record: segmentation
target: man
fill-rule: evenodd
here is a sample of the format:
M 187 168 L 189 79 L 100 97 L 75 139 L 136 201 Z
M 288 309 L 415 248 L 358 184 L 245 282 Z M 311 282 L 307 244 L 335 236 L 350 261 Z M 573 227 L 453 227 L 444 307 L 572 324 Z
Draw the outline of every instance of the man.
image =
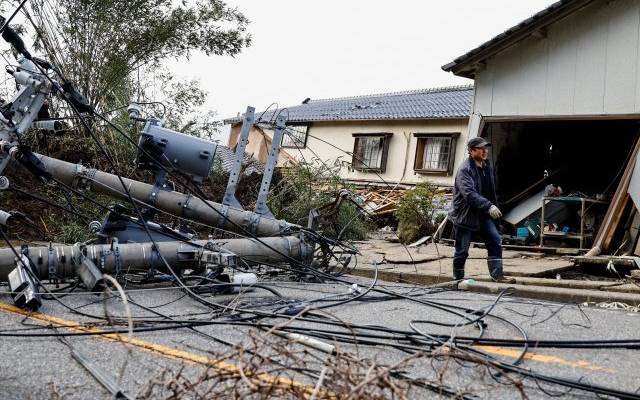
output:
M 494 281 L 504 283 L 515 283 L 515 279 L 508 279 L 504 277 L 503 270 L 501 236 L 497 228 L 497 221 L 503 215 L 496 205 L 497 201 L 495 189 L 495 182 L 492 169 L 487 161 L 490 144 L 484 139 L 480 137 L 476 137 L 469 140 L 467 146 L 469 157 L 464 162 L 456 174 L 454 189 L 453 209 L 449 214 L 449 218 L 454 224 L 455 251 L 453 262 L 453 274 L 456 281 L 464 278 L 464 268 L 471 240 L 475 232 L 479 232 L 483 237 L 488 253 L 487 259 L 489 272 Z

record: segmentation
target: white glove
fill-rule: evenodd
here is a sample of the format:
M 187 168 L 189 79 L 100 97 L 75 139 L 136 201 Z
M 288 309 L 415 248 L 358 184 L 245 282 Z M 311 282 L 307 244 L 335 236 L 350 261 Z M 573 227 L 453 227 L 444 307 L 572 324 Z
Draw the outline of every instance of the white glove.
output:
M 492 219 L 497 219 L 501 217 L 502 217 L 502 213 L 498 208 L 497 206 L 493 205 L 492 204 L 488 211 L 489 214 Z

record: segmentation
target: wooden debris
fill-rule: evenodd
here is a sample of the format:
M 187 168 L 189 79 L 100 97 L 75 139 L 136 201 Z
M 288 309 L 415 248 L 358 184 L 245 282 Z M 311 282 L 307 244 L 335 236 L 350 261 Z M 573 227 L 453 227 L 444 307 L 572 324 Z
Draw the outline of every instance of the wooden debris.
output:
M 605 216 L 595 240 L 593 247 L 586 255 L 589 256 L 598 256 L 602 251 L 607 249 L 611 242 L 624 210 L 629 201 L 628 189 L 635 165 L 636 159 L 640 150 L 640 140 L 637 140 L 630 157 L 626 164 L 625 169 L 619 184 Z
M 621 266 L 629 268 L 635 268 L 636 266 L 635 257 L 613 256 L 579 256 L 573 257 L 574 263 L 577 265 L 593 264 L 600 265 L 607 265 L 611 263 L 616 266 Z
M 377 216 L 387 215 L 392 213 L 397 210 L 401 198 L 402 198 L 404 191 L 403 189 L 364 189 L 357 192 L 363 201 L 363 208 L 370 213 Z
M 391 214 L 397 210 L 401 199 L 407 190 L 412 190 L 410 189 L 396 188 L 392 189 L 370 188 L 366 188 L 356 191 L 357 195 L 362 199 L 364 209 L 369 213 L 376 216 L 382 216 Z M 446 194 L 451 192 L 451 188 L 439 188 L 437 193 L 442 194 Z

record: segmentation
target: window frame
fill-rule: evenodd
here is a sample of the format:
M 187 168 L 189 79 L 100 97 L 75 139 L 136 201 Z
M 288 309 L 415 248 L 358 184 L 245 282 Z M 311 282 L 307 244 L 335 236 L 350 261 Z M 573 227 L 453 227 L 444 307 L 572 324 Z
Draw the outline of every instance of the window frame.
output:
M 300 127 L 304 127 L 306 128 L 304 134 L 304 141 L 300 144 L 302 145 L 297 145 L 296 146 L 295 141 L 293 145 L 286 145 L 284 144 L 285 140 L 286 137 L 287 139 L 287 133 L 285 132 L 282 138 L 281 144 L 281 148 L 298 149 L 303 149 L 307 147 L 308 134 L 309 130 L 309 124 L 287 124 L 287 127 L 297 128 Z
M 416 143 L 414 159 L 414 173 L 420 174 L 439 175 L 444 175 L 449 176 L 453 175 L 455 165 L 457 142 L 461 132 L 445 132 L 443 133 L 413 133 L 413 135 L 416 139 Z M 448 160 L 446 169 L 434 169 L 424 168 L 424 150 L 426 142 L 431 138 L 447 138 L 450 140 Z
M 371 172 L 384 173 L 386 169 L 387 158 L 389 149 L 389 143 L 393 134 L 389 132 L 374 132 L 372 133 L 353 133 L 354 141 L 352 156 L 352 169 L 356 171 L 365 172 Z M 379 168 L 373 167 L 365 167 L 362 162 L 356 159 L 359 140 L 367 138 L 383 138 L 383 145 L 381 161 Z

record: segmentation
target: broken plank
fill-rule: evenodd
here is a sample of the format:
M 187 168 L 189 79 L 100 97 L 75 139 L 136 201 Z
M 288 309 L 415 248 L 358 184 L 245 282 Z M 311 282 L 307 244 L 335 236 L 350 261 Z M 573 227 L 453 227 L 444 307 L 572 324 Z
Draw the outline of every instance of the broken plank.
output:
M 627 193 L 633 171 L 640 148 L 640 140 L 636 139 L 634 147 L 626 164 L 625 170 L 607 211 L 602 224 L 599 230 L 593 245 L 593 249 L 587 255 L 597 255 L 603 250 L 607 249 L 612 239 L 615 230 L 614 221 L 622 213 L 624 205 L 623 202 L 628 195 Z
M 611 262 L 616 266 L 621 266 L 633 268 L 637 268 L 637 265 L 634 259 L 630 257 L 625 257 L 591 256 L 577 256 L 572 258 L 577 265 L 593 264 L 600 265 L 607 265 Z

